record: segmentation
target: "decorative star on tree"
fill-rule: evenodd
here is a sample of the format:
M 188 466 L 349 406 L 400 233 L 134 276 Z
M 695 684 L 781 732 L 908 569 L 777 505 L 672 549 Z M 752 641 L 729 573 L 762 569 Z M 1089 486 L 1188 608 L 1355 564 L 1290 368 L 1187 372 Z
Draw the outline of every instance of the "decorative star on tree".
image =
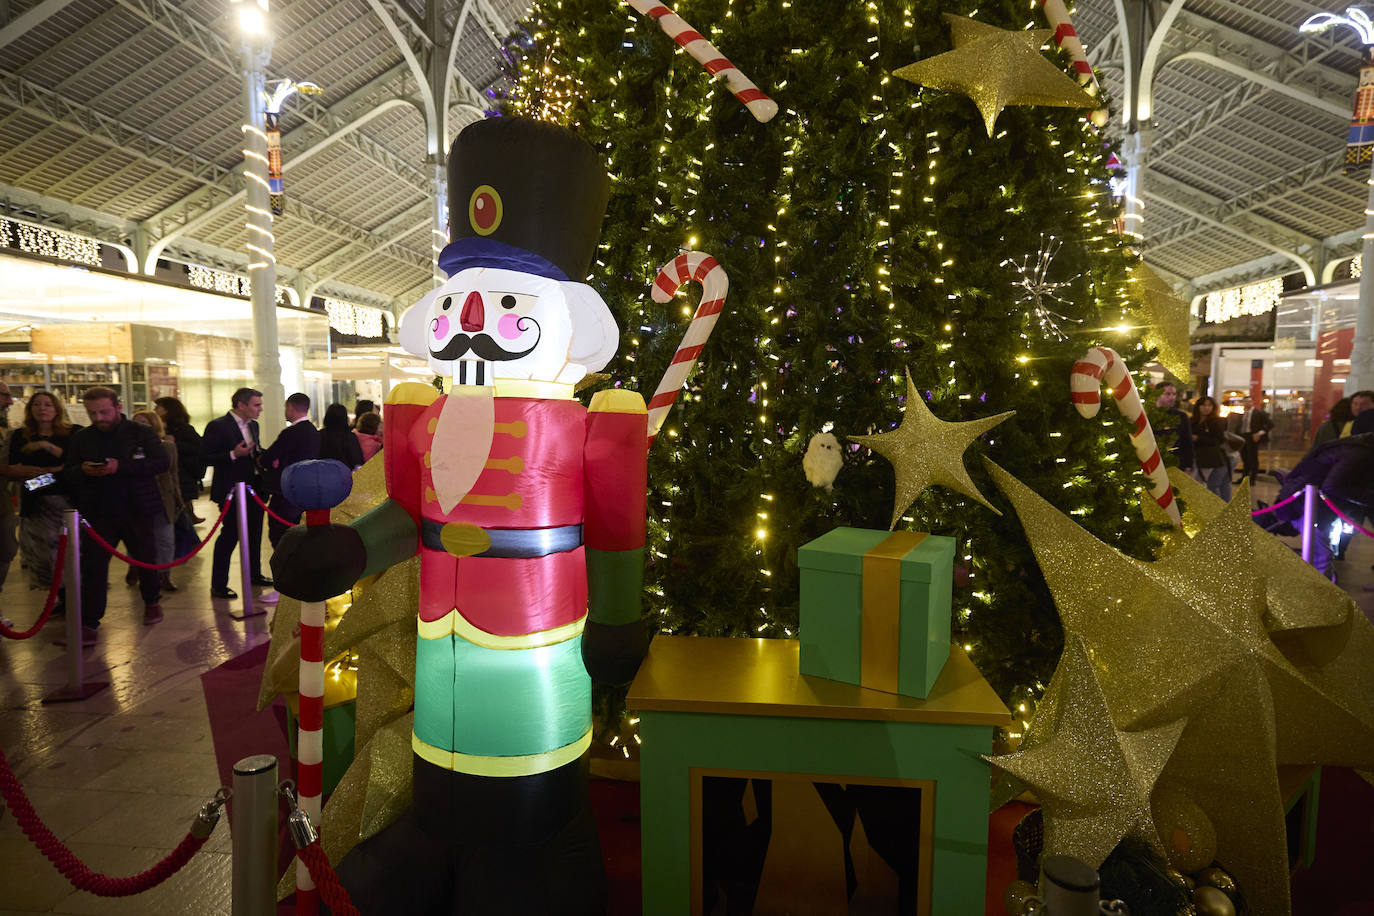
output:
M 1201 805 L 1218 828 L 1218 855 L 1252 896 L 1257 916 L 1288 912 L 1288 879 L 1282 803 L 1275 774 L 1278 763 L 1330 763 L 1367 768 L 1374 760 L 1374 697 L 1351 696 L 1330 677 L 1334 669 L 1350 674 L 1359 663 L 1374 664 L 1374 658 L 1355 658 L 1345 649 L 1324 667 L 1298 669 L 1279 649 L 1266 630 L 1267 575 L 1299 575 L 1268 570 L 1257 563 L 1246 489 L 1205 523 L 1195 537 L 1153 564 L 1134 560 L 1105 545 L 993 463 L 987 461 L 995 483 L 1014 505 L 1056 601 L 1067 639 L 1082 638 L 1099 676 L 1103 696 L 1118 726 L 1145 730 L 1186 717 L 1188 722 L 1163 776 Z M 1344 636 L 1356 652 L 1368 652 L 1367 622 L 1348 620 Z M 1216 569 L 1235 571 L 1220 577 Z M 1068 696 L 1060 704 L 1079 702 Z
M 1019 752 L 986 759 L 1033 790 L 1045 811 L 1046 848 L 1077 857 L 1097 868 L 1127 834 L 1138 836 L 1163 853 L 1151 810 L 1151 794 L 1186 725 L 1181 719 L 1151 728 L 1127 731 L 1115 724 L 1100 681 L 1081 636 L 1069 638 L 1047 694 L 1057 698 L 1050 710 L 1042 704 Z
M 995 122 L 1004 107 L 1012 105 L 1095 108 L 1099 102 L 1041 54 L 1040 50 L 1053 35 L 1052 30 L 1013 31 L 1000 29 L 968 18 L 943 14 L 950 27 L 954 50 L 908 65 L 893 72 L 897 76 L 926 87 L 965 94 L 974 101 L 984 119 L 989 137 L 993 135 Z
M 874 450 L 888 459 L 893 465 L 896 479 L 896 492 L 891 529 L 924 489 L 933 484 L 943 485 L 969 496 L 996 513 L 1000 514 L 984 497 L 969 477 L 963 462 L 963 453 L 974 440 L 1015 413 L 1011 411 L 972 421 L 945 422 L 933 415 L 907 372 L 907 395 L 903 420 L 898 428 L 886 433 L 846 437 Z
M 1191 377 L 1189 338 L 1189 303 L 1178 296 L 1165 280 L 1143 263 L 1132 268 L 1130 292 L 1134 305 L 1132 313 L 1142 327 L 1141 340 L 1145 347 L 1158 350 L 1157 360 L 1176 378 L 1183 379 Z

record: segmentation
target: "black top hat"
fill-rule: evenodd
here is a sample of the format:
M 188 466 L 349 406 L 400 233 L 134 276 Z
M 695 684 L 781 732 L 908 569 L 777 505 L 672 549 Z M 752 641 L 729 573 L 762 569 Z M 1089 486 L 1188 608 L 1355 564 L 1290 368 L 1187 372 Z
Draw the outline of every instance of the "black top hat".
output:
M 450 242 L 442 251 L 438 265 L 450 276 L 468 267 L 500 267 L 562 280 L 586 278 L 597 243 L 609 195 L 609 179 L 597 153 L 588 143 L 566 128 L 518 117 L 495 117 L 467 125 L 452 144 L 448 166 Z

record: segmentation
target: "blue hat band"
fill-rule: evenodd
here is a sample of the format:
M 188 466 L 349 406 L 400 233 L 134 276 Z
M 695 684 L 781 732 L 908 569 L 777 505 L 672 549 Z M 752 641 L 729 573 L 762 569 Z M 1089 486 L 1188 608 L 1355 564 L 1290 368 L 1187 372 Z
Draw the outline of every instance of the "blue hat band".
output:
M 501 242 L 486 238 L 466 237 L 454 241 L 445 246 L 439 255 L 438 266 L 450 277 L 467 268 L 497 268 L 540 276 L 558 281 L 568 281 L 567 275 L 553 263 L 538 254 Z

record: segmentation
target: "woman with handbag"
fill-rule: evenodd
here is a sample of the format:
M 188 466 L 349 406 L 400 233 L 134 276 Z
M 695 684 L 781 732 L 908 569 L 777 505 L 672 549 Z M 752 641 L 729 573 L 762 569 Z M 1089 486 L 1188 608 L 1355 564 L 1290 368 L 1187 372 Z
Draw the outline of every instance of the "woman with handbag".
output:
M 1215 400 L 1209 396 L 1203 396 L 1194 403 L 1192 422 L 1194 444 L 1194 455 L 1199 479 L 1206 484 L 1209 490 L 1227 502 L 1231 500 L 1232 492 L 1230 466 L 1226 453 L 1226 433 L 1225 424 L 1219 414 Z
M 162 420 L 154 410 L 137 411 L 132 417 L 133 421 L 150 427 L 164 446 L 170 462 L 168 470 L 156 475 L 164 513 L 153 516 L 153 531 L 156 548 L 155 563 L 168 564 L 175 558 L 175 525 L 179 517 L 186 511 L 178 470 L 178 442 L 166 432 Z M 159 573 L 161 591 L 174 592 L 179 589 L 170 581 L 170 569 L 163 569 Z M 129 584 L 137 584 L 137 569 L 131 565 L 127 577 Z
M 30 581 L 30 588 L 49 589 L 55 570 L 56 549 L 63 525 L 63 513 L 71 507 L 59 478 L 72 427 L 55 395 L 46 391 L 35 391 L 25 405 L 23 425 L 15 430 L 9 441 L 7 476 L 20 482 L 20 550 Z

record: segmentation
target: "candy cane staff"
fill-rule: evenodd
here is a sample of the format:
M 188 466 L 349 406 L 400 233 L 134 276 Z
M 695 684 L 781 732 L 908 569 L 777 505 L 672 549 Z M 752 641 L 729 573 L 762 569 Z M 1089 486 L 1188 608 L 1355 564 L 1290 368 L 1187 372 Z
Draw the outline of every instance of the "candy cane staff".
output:
M 585 782 L 591 737 L 591 680 L 628 683 L 648 647 L 640 609 L 646 510 L 647 412 L 641 395 L 617 387 L 597 392 L 586 409 L 572 396 L 575 383 L 609 362 L 620 332 L 601 297 L 583 282 L 595 251 L 610 187 L 596 150 L 565 128 L 504 116 L 469 124 L 453 143 L 448 166 L 451 241 L 438 260 L 449 279 L 406 311 L 400 322 L 400 344 L 446 378 L 447 395 L 419 382 L 397 386 L 385 405 L 384 457 L 388 498 L 348 529 L 362 544 L 367 575 L 420 555 L 412 758 L 414 791 L 412 809 L 339 862 L 340 877 L 362 912 L 389 912 L 400 899 L 414 912 L 582 914 L 605 912 L 605 880 Z M 296 527 L 272 559 L 280 590 L 292 595 L 294 555 L 311 555 L 311 579 L 324 580 L 328 557 L 313 556 L 309 529 Z M 342 570 L 329 584 L 336 593 L 357 576 Z
M 1043 0 L 1042 5 L 1048 22 L 1053 27 L 1056 46 L 1068 53 L 1077 79 L 1080 84 L 1091 88 L 1092 94 L 1100 98 L 1101 90 L 1084 48 L 1073 24 L 1069 11 L 1062 0 Z M 1105 126 L 1109 117 L 1109 110 L 1105 107 L 1093 110 L 1090 116 L 1092 123 L 1099 128 Z
M 723 309 L 728 287 L 728 275 L 714 258 L 701 252 L 691 251 L 682 254 L 661 268 L 656 277 L 651 296 L 658 303 L 667 303 L 686 282 L 695 281 L 703 285 L 702 298 L 683 338 L 654 394 L 648 402 L 648 442 L 651 447 L 663 424 L 667 413 L 691 372 Z
M 1073 366 L 1070 382 L 1072 400 L 1080 414 L 1087 419 L 1095 416 L 1100 408 L 1100 389 L 1104 379 L 1112 391 L 1118 410 L 1133 425 L 1130 434 L 1140 466 L 1150 478 L 1150 494 L 1178 527 L 1182 527 L 1181 519 L 1154 434 L 1132 378 L 1118 354 L 1108 347 L 1093 347 Z
M 735 96 L 759 122 L 765 123 L 773 118 L 779 109 L 777 103 L 764 93 L 729 60 L 722 55 L 713 45 L 668 7 L 653 0 L 629 0 L 630 5 L 638 12 L 657 20 L 662 30 L 701 64 L 710 75 L 721 77 Z

